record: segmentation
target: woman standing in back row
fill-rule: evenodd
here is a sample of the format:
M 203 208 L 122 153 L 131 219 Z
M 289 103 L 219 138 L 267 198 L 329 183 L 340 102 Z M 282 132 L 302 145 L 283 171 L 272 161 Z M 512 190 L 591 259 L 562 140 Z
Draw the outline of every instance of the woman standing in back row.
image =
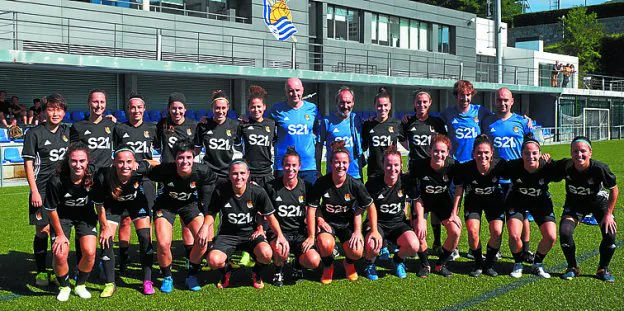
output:
M 266 95 L 266 91 L 261 87 L 253 84 L 249 89 L 248 106 L 249 120 L 240 124 L 241 128 L 240 132 L 242 137 L 243 154 L 243 158 L 248 162 L 251 175 L 249 180 L 254 182 L 261 187 L 265 187 L 267 183 L 274 179 L 273 174 L 273 150 L 276 139 L 275 130 L 275 121 L 271 119 L 265 119 L 263 115 L 266 110 L 266 106 L 264 99 Z

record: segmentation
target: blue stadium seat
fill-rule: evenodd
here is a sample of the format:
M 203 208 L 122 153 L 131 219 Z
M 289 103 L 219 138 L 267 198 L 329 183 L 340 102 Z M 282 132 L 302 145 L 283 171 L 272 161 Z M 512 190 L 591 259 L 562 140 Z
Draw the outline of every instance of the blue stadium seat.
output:
M 143 121 L 146 122 L 154 122 L 151 119 L 150 115 L 147 110 L 146 112 L 145 110 L 143 117 Z
M 4 149 L 4 162 L 17 163 L 23 163 L 24 161 L 22 157 L 21 156 L 19 149 L 16 147 L 8 147 Z
M 0 129 L 0 143 L 7 143 L 11 141 L 8 132 L 8 130 L 3 128 L 4 129 Z
M 127 122 L 128 120 L 125 111 L 121 110 L 116 110 L 118 111 L 115 111 L 113 115 L 114 115 L 118 122 Z
M 193 110 L 186 110 L 185 115 L 185 117 L 186 119 L 195 120 L 195 111 Z
M 158 110 L 151 110 L 153 111 L 149 111 L 150 117 L 150 119 L 154 122 L 158 122 L 162 119 L 162 115 L 160 111 Z
M 62 121 L 62 123 L 72 123 L 71 114 L 68 112 L 66 112 L 64 117 Z
M 235 111 L 231 109 L 228 112 L 228 116 L 227 116 L 228 118 L 236 120 L 237 119 L 237 115 Z
M 199 121 L 201 118 L 202 117 L 206 117 L 208 115 L 208 111 L 204 109 L 198 109 L 200 110 L 196 110 L 195 115 L 197 120 Z
M 71 113 L 71 118 L 73 121 L 74 122 L 80 121 L 85 119 L 85 112 L 81 111 L 75 111 Z
M 429 112 L 429 115 L 434 117 L 438 117 L 438 119 L 441 115 L 440 112 Z

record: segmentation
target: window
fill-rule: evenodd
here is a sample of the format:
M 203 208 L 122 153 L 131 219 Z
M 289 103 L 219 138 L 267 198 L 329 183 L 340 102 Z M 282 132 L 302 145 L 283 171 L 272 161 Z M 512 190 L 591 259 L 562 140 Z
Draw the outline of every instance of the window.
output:
M 427 23 L 421 22 L 419 24 L 419 50 L 429 50 L 428 42 L 429 42 L 428 38 L 429 30 L 429 26 Z
M 409 38 L 410 40 L 409 31 L 409 27 L 410 21 L 409 19 L 401 18 L 400 21 L 399 42 L 399 47 L 401 48 L 408 49 L 409 47 Z
M 328 38 L 334 38 L 334 9 L 332 6 L 328 6 L 327 13 L 327 28 Z
M 377 44 L 378 44 L 378 15 L 373 13 L 372 18 L 371 33 L 371 37 L 372 43 Z
M 429 42 L 429 32 L 431 28 L 429 23 L 420 21 L 380 14 L 372 14 L 371 37 L 371 42 L 374 44 L 396 47 L 405 49 L 430 51 Z M 447 25 L 447 42 L 450 42 L 450 30 Z M 447 49 L 450 49 L 450 45 L 447 43 Z
M 450 53 L 450 30 L 448 26 L 443 25 L 439 25 L 438 30 L 438 51 L 444 53 Z
M 348 36 L 349 40 L 354 41 L 360 41 L 360 35 L 359 31 L 360 27 L 359 18 L 359 11 L 357 11 L 349 10 L 347 15 L 348 29 Z
M 378 18 L 378 44 L 382 45 L 387 46 L 389 45 L 389 41 L 388 30 L 389 30 L 388 23 L 388 16 L 383 15 L 379 15 Z
M 419 22 L 417 21 L 412 20 L 410 21 L 409 36 L 409 49 L 414 50 L 418 50 L 419 41 L 418 37 L 419 33 L 418 26 L 419 28 Z
M 357 11 L 338 6 L 328 5 L 327 10 L 327 28 L 328 26 L 327 34 L 328 38 L 338 39 L 339 40 L 360 41 L 361 36 L 360 33 L 360 13 Z
M 390 17 L 389 22 L 390 20 L 390 28 L 391 46 L 394 47 L 399 47 L 400 31 L 400 19 L 397 17 Z

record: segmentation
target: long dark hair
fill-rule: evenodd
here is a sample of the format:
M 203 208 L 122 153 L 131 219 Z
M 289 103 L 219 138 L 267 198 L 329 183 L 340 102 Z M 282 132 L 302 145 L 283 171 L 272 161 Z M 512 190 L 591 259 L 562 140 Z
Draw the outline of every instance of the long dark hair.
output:
M 85 143 L 79 142 L 71 143 L 67 150 L 65 160 L 61 164 L 57 170 L 58 173 L 61 179 L 71 180 L 70 159 L 70 155 L 74 152 L 78 151 L 82 151 L 86 153 L 88 162 L 87 168 L 85 170 L 85 174 L 82 180 L 82 187 L 89 188 L 93 186 L 93 180 L 94 168 L 91 164 L 91 158 L 90 151 Z
M 110 185 L 109 185 L 112 196 L 115 200 L 119 199 L 123 192 L 123 186 L 117 173 L 116 167 L 112 167 L 109 171 L 109 176 L 108 180 L 110 181 Z M 114 153 L 114 158 L 118 158 L 117 157 L 119 153 L 127 151 L 131 153 L 135 157 L 134 151 L 130 148 L 126 146 L 120 146 Z M 136 157 L 135 160 L 136 162 Z

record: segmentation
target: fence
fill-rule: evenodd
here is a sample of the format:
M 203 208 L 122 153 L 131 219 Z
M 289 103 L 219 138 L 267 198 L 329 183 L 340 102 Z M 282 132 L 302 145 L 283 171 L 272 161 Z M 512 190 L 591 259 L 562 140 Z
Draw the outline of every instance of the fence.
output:
M 214 33 L 119 23 L 101 23 L 86 19 L 58 17 L 16 12 L 0 12 L 0 49 L 9 49 L 42 52 L 146 59 L 185 62 L 257 67 L 264 68 L 289 68 L 307 70 L 392 76 L 457 80 L 466 79 L 481 82 L 498 82 L 498 65 L 491 63 L 477 62 L 472 58 L 463 59 L 455 55 L 425 52 L 415 52 L 403 49 L 382 47 L 371 49 L 371 45 L 357 44 L 341 44 L 342 41 L 328 40 L 323 44 L 310 43 L 311 39 L 299 34 L 297 42 L 282 42 L 272 39 L 228 35 L 221 32 Z M 539 70 L 535 68 L 503 65 L 503 83 L 522 85 L 539 85 Z M 158 20 L 154 19 L 153 24 L 159 25 Z
M 585 126 L 580 125 L 578 126 L 552 127 L 539 127 L 535 129 L 536 136 L 540 143 L 548 145 L 549 144 L 554 144 L 567 143 L 571 142 L 574 137 L 582 135 L 587 136 L 593 141 L 606 140 L 615 140 L 624 139 L 624 125 L 607 127 L 603 125 L 599 126 Z M 605 139 L 604 131 L 607 130 L 609 135 Z

